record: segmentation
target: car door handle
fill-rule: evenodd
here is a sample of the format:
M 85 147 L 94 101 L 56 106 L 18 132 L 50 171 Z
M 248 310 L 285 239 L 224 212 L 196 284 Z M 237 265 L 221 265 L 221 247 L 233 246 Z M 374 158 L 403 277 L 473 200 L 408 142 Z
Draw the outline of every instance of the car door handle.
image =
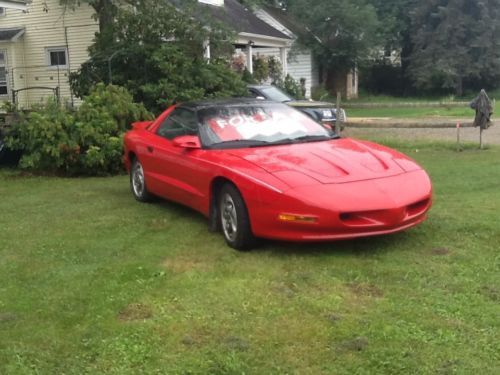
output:
M 154 150 L 155 149 L 151 146 L 147 146 L 147 148 L 148 152 L 152 153 Z

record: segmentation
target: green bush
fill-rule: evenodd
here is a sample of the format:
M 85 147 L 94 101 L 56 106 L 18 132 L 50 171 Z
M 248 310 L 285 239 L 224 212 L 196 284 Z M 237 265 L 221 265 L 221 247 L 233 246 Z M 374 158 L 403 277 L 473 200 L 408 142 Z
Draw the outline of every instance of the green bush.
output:
M 318 101 L 322 101 L 327 100 L 330 95 L 330 94 L 323 84 L 318 86 L 316 86 L 312 87 L 311 92 L 311 98 L 314 100 Z
M 233 31 L 229 30 L 208 14 L 192 13 L 198 8 L 195 1 L 176 1 L 142 0 L 133 2 L 133 6 L 118 7 L 115 21 L 110 29 L 96 34 L 95 42 L 89 49 L 90 59 L 82 65 L 79 71 L 70 75 L 71 88 L 78 97 L 84 97 L 99 82 L 112 82 L 126 88 L 133 96 L 135 101 L 143 103 L 149 111 L 159 114 L 170 104 L 206 98 L 241 96 L 246 93 L 246 85 L 241 76 L 230 69 L 230 63 L 234 50 L 231 42 L 234 38 Z M 210 41 L 211 58 L 209 64 L 203 53 L 205 41 Z M 236 64 L 241 70 L 243 61 L 243 55 Z
M 25 169 L 70 175 L 99 175 L 114 174 L 120 172 L 122 168 L 122 138 L 130 123 L 143 119 L 151 118 L 150 114 L 140 105 L 133 103 L 131 95 L 124 89 L 116 86 L 99 84 L 89 96 L 85 97 L 81 106 L 75 112 L 66 109 L 54 100 L 50 100 L 44 105 L 36 108 L 30 112 L 21 116 L 19 122 L 12 128 L 7 137 L 7 145 L 12 149 L 21 150 L 23 154 L 19 163 L 19 167 Z
M 298 82 L 294 79 L 288 74 L 287 74 L 284 81 L 283 85 L 281 88 L 288 93 L 288 94 L 297 99 L 304 99 L 305 95 L 305 93 L 300 83 Z
M 254 56 L 253 59 L 253 76 L 255 80 L 259 83 L 262 83 L 268 79 L 270 74 L 268 58 L 263 56 Z

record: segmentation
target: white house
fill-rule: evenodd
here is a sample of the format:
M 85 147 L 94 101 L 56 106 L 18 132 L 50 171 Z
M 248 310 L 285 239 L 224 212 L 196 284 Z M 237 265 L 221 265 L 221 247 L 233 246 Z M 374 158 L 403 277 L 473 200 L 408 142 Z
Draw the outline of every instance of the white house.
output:
M 237 32 L 236 38 L 233 42 L 236 49 L 237 53 L 244 53 L 246 58 L 246 65 L 248 70 L 253 74 L 253 57 L 261 51 L 267 49 L 272 49 L 279 58 L 282 63 L 284 72 L 287 72 L 287 53 L 293 43 L 293 39 L 289 36 L 258 17 L 251 10 L 246 8 L 235 0 L 199 0 L 199 2 L 212 17 Z M 205 55 L 208 59 L 210 56 L 206 48 Z
M 288 13 L 277 7 L 265 6 L 253 12 L 243 6 L 236 0 L 199 0 L 199 2 L 207 5 L 207 9 L 216 18 L 235 30 L 238 36 L 235 46 L 238 53 L 244 53 L 246 57 L 246 64 L 249 71 L 253 72 L 253 60 L 255 56 L 273 56 L 281 61 L 284 75 L 289 74 L 297 81 L 304 81 L 306 97 L 310 97 L 312 88 L 324 81 L 321 70 L 321 66 L 317 64 L 310 50 L 299 46 L 296 42 L 299 34 L 308 31 L 297 21 L 292 19 Z M 347 74 L 340 75 L 334 83 L 336 89 L 342 92 L 344 97 L 351 98 L 358 96 L 358 72 L 354 69 Z
M 69 73 L 77 71 L 88 58 L 88 48 L 93 42 L 95 34 L 99 29 L 98 23 L 93 16 L 95 10 L 83 2 L 73 10 L 60 5 L 60 0 L 0 0 L 0 101 L 13 101 L 21 107 L 29 107 L 55 95 L 71 104 L 78 104 L 79 100 L 71 92 L 69 82 Z M 236 0 L 198 0 L 203 11 L 236 31 L 236 38 L 233 43 L 238 51 L 244 53 L 246 66 L 252 73 L 254 56 L 258 55 L 275 56 L 281 61 L 284 74 L 289 74 L 297 80 L 305 79 L 306 93 L 309 97 L 312 88 L 320 82 L 320 73 L 310 51 L 304 50 L 290 52 L 296 39 L 296 33 L 288 23 L 285 15 L 279 9 L 266 8 L 253 12 L 243 6 Z M 204 48 L 205 57 L 210 60 L 210 46 L 207 42 Z M 357 87 L 357 77 L 345 79 L 352 83 L 351 88 Z
M 20 0 L 0 0 L 0 5 L 4 6 L 0 12 L 0 100 L 5 101 L 15 100 L 20 107 L 28 107 L 58 93 L 61 98 L 72 103 L 79 101 L 71 94 L 68 79 L 70 72 L 78 70 L 82 63 L 88 59 L 88 47 L 92 44 L 95 33 L 98 29 L 98 24 L 92 17 L 94 10 L 84 2 L 74 10 L 66 8 L 60 4 L 60 0 L 34 0 L 28 3 Z
M 316 61 L 310 50 L 301 46 L 296 43 L 299 34 L 308 32 L 298 21 L 291 18 L 287 12 L 280 8 L 268 6 L 264 6 L 255 12 L 258 17 L 275 28 L 293 39 L 292 50 L 288 52 L 288 73 L 297 81 L 305 80 L 306 97 L 310 97 L 311 89 L 323 82 L 321 67 Z M 350 98 L 354 98 L 358 96 L 358 77 L 357 70 L 354 69 L 346 75 L 341 75 L 335 84 L 337 90 L 341 91 L 344 97 Z M 266 49 L 259 52 L 268 56 L 278 56 L 276 49 Z
M 23 0 L 0 0 L 0 6 L 8 3 L 9 8 L 0 8 L 0 64 L 0 101 L 13 101 L 21 107 L 29 107 L 44 100 L 48 97 L 56 95 L 72 104 L 78 104 L 79 100 L 71 93 L 68 77 L 71 72 L 77 71 L 88 58 L 88 47 L 93 43 L 94 35 L 99 29 L 97 21 L 92 17 L 94 10 L 84 2 L 74 9 L 70 9 L 61 5 L 59 0 L 34 0 L 30 2 Z M 252 71 L 252 57 L 260 48 L 275 48 L 283 62 L 283 71 L 287 71 L 286 53 L 292 42 L 291 38 L 261 20 L 235 0 L 199 0 L 200 6 L 204 7 L 217 19 L 234 29 L 238 33 L 234 43 L 237 48 L 246 52 L 248 68 Z M 205 47 L 205 56 L 210 59 L 210 47 L 207 43 Z

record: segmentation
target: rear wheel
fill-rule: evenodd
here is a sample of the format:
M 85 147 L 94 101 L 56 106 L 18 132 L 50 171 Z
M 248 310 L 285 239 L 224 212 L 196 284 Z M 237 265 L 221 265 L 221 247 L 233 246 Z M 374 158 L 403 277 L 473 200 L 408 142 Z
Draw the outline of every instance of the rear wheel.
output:
M 148 202 L 152 200 L 152 195 L 148 191 L 146 185 L 143 167 L 142 166 L 138 159 L 134 159 L 131 166 L 130 175 L 130 184 L 131 190 L 136 200 L 143 202 Z
M 255 238 L 252 232 L 248 212 L 242 196 L 236 187 L 230 184 L 225 184 L 220 190 L 218 202 L 219 206 L 219 218 L 223 234 L 227 244 L 231 247 L 238 250 L 248 250 L 255 245 Z

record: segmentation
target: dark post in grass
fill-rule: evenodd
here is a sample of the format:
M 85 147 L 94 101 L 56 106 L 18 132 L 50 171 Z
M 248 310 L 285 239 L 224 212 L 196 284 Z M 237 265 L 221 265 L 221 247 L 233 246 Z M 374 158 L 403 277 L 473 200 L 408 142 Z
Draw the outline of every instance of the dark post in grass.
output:
M 493 113 L 493 107 L 491 102 L 484 88 L 475 99 L 470 103 L 470 107 L 476 111 L 475 119 L 472 126 L 480 128 L 480 149 L 483 149 L 483 130 L 488 129 L 491 125 L 491 116 Z
M 340 114 L 341 96 L 341 92 L 337 90 L 336 112 L 335 129 L 335 133 L 338 135 L 340 135 L 341 129 L 341 118 Z

